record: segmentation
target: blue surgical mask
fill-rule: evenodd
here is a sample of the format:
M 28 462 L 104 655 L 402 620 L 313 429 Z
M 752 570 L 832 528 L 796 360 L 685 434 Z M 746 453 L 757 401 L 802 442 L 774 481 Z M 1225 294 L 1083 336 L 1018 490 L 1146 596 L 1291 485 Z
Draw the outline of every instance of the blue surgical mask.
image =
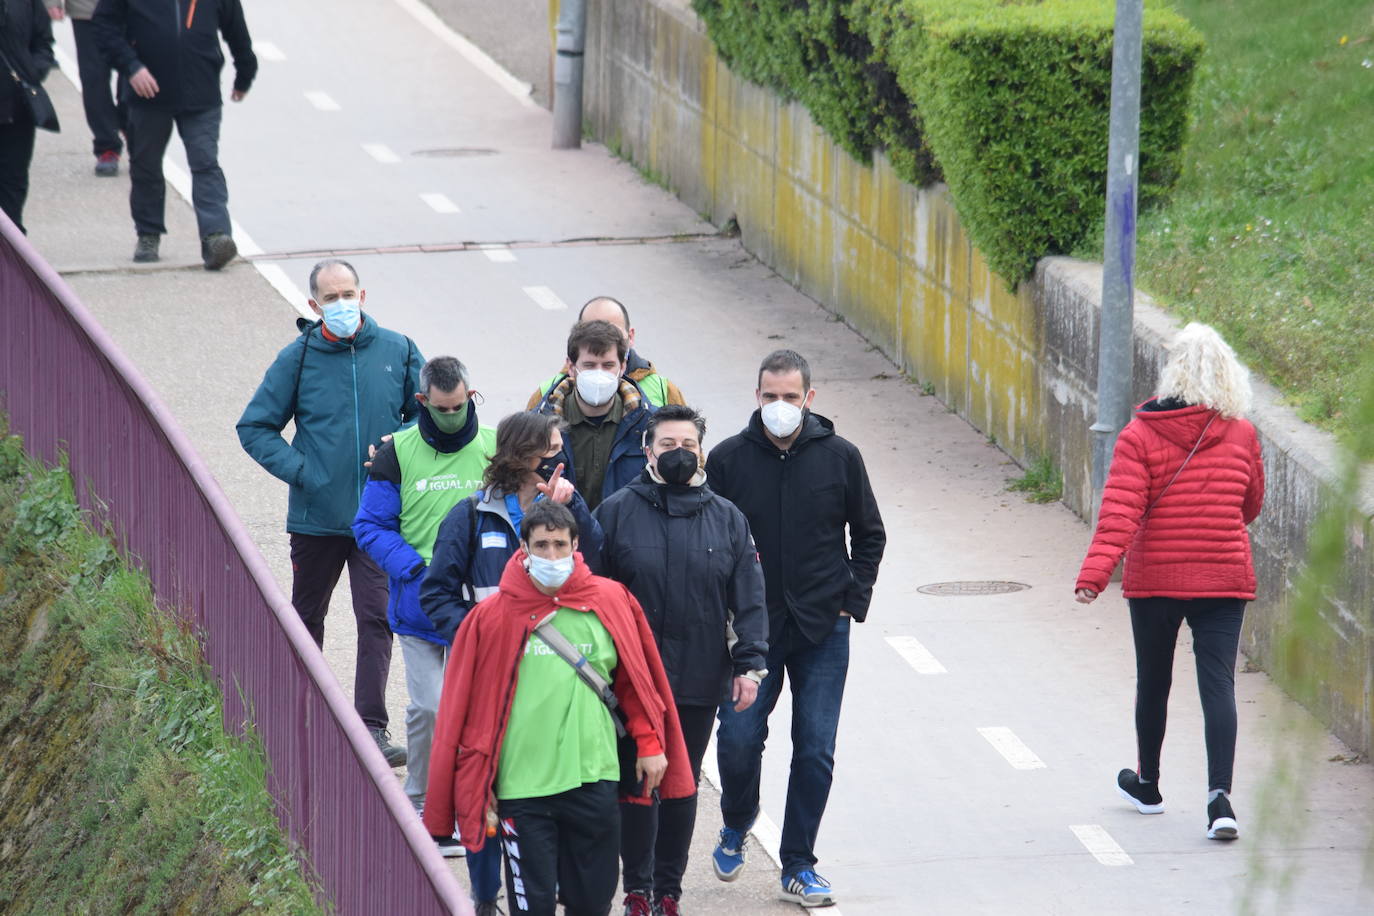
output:
M 340 298 L 333 302 L 322 305 L 324 325 L 331 333 L 340 338 L 350 337 L 358 330 L 360 315 L 360 305 L 358 297 L 352 298 Z
M 527 558 L 527 569 L 532 579 L 538 584 L 547 588 L 559 588 L 565 583 L 574 571 L 574 557 L 570 555 L 564 558 L 553 560 L 547 559 L 531 554 Z

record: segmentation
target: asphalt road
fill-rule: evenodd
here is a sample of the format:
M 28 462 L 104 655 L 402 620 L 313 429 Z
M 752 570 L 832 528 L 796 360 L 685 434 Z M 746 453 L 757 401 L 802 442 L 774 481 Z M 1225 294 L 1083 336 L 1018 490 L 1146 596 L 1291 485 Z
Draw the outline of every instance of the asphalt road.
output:
M 1374 771 L 1321 731 L 1260 672 L 1238 676 L 1241 729 L 1235 798 L 1244 838 L 1228 847 L 1206 841 L 1202 730 L 1189 652 L 1181 645 L 1162 784 L 1170 812 L 1144 819 L 1114 796 L 1114 773 L 1134 763 L 1132 655 L 1124 602 L 1113 592 L 1088 609 L 1072 603 L 1072 581 L 1089 533 L 1064 507 L 1030 505 L 1004 487 L 1019 470 L 983 436 L 911 385 L 858 335 L 598 145 L 560 154 L 549 151 L 550 115 L 501 83 L 403 0 L 334 0 L 326 17 L 307 4 L 246 0 L 248 20 L 264 63 L 248 101 L 227 107 L 221 147 L 241 248 L 263 255 L 214 275 L 198 270 L 190 208 L 171 194 L 164 264 L 134 269 L 125 177 L 96 180 L 74 90 L 50 80 L 67 131 L 40 139 L 27 220 L 34 241 L 153 381 L 224 486 L 286 586 L 285 490 L 239 451 L 232 425 L 274 353 L 291 339 L 308 269 L 321 251 L 346 251 L 361 274 L 375 318 L 414 337 L 426 355 L 456 354 L 471 367 L 486 423 L 522 406 L 527 393 L 556 366 L 578 303 L 605 292 L 629 304 L 640 346 L 710 419 L 707 446 L 742 427 L 752 408 L 756 364 L 770 348 L 789 345 L 812 359 L 820 411 L 863 450 L 889 530 L 889 547 L 868 623 L 856 628 L 832 794 L 819 842 L 820 871 L 836 885 L 845 914 L 1158 914 L 1190 910 L 1341 914 L 1374 913 L 1374 892 L 1363 874 L 1373 829 Z M 720 817 L 712 794 L 704 797 L 684 905 L 693 913 L 770 913 L 795 909 L 776 900 L 776 868 L 757 852 L 741 884 L 717 883 L 705 858 Z M 786 789 L 789 708 L 780 704 L 765 761 L 764 810 L 779 821 Z M 346 690 L 351 686 L 352 636 L 346 589 L 340 587 L 328 622 L 326 656 Z M 916 590 L 934 582 L 1010 579 L 1030 587 L 1011 595 L 938 597 Z M 403 733 L 404 684 L 397 651 L 389 694 L 394 734 Z M 482 24 L 478 41 L 508 25 L 527 38 L 518 3 Z M 1269 781 L 1273 761 L 1289 761 L 1287 783 Z M 453 16 L 488 4 L 435 2 Z

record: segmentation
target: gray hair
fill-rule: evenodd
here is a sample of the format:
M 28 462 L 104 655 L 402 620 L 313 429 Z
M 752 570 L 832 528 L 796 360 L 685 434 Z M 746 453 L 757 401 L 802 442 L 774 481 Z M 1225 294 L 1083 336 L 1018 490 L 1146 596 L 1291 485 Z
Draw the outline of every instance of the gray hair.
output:
M 764 358 L 759 369 L 758 384 L 761 388 L 762 376 L 765 372 L 775 374 L 784 374 L 793 371 L 801 372 L 804 392 L 811 388 L 811 372 L 808 361 L 801 355 L 792 349 L 780 349 L 774 351 Z
M 442 392 L 450 392 L 456 390 L 459 385 L 468 385 L 468 370 L 457 358 L 449 356 L 437 356 L 427 361 L 422 368 L 420 374 L 420 388 L 427 396 L 431 390 L 436 389 Z
M 315 298 L 318 294 L 318 287 L 317 282 L 319 274 L 324 270 L 331 267 L 340 266 L 347 269 L 351 274 L 356 286 L 360 281 L 356 269 L 348 262 L 341 259 L 327 259 L 319 262 L 313 267 L 309 275 L 309 288 L 311 297 Z
M 1167 360 L 1162 370 L 1157 395 L 1161 399 L 1175 398 L 1191 405 L 1204 406 L 1218 411 L 1223 418 L 1241 417 L 1250 409 L 1252 392 L 1248 371 L 1238 360 L 1233 350 L 1214 329 L 1194 321 L 1178 332 L 1170 346 Z

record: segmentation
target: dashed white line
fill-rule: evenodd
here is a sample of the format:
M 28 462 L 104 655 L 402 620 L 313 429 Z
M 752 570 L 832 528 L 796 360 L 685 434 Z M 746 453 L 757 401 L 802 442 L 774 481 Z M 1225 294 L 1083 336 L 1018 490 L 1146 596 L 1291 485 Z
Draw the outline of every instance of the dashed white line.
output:
M 902 656 L 917 673 L 925 675 L 944 674 L 947 670 L 916 638 L 908 636 L 885 637 L 888 644 Z
M 380 163 L 387 164 L 395 164 L 401 161 L 400 157 L 386 145 L 373 143 L 364 143 L 362 146 L 363 150 L 375 160 Z
M 1046 768 L 1046 764 L 1023 743 L 1008 727 L 979 727 L 978 731 L 1014 768 L 1024 770 Z
M 396 4 L 406 11 L 422 26 L 462 55 L 466 60 L 526 107 L 536 107 L 531 95 L 532 87 L 514 77 L 483 51 L 451 28 L 432 10 L 420 0 L 393 0 Z
M 458 206 L 445 195 L 438 192 L 428 192 L 418 195 L 426 204 L 437 213 L 444 214 L 456 214 L 461 212 Z
M 524 293 L 543 309 L 548 310 L 565 310 L 569 307 L 548 286 L 530 286 L 522 288 Z
M 282 50 L 276 45 L 270 42 L 258 40 L 253 40 L 253 49 L 257 57 L 261 59 L 273 62 L 281 62 L 286 60 L 286 56 Z
M 508 248 L 503 246 L 490 246 L 482 249 L 487 258 L 491 261 L 497 263 L 512 263 L 518 261 L 514 252 Z
M 340 105 L 330 96 L 326 92 L 315 90 L 317 91 L 305 91 L 304 96 L 317 110 L 329 112 L 342 110 Z
M 1087 850 L 1100 863 L 1107 866 L 1124 866 L 1134 864 L 1132 859 L 1101 825 L 1071 825 L 1069 828 Z

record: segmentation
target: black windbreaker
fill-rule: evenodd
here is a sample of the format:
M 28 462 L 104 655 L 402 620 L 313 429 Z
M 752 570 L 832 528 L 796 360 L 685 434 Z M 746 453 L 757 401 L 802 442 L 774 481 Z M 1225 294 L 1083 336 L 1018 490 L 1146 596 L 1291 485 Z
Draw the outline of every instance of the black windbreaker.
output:
M 179 112 L 210 109 L 222 105 L 220 75 L 224 62 L 219 37 L 221 32 L 233 55 L 235 67 L 234 90 L 247 93 L 258 69 L 240 0 L 101 0 L 91 21 L 101 53 L 111 65 L 127 78 L 146 65 L 160 87 L 153 99 L 143 99 L 129 91 L 131 103 Z
M 768 439 L 757 409 L 744 431 L 719 443 L 709 454 L 707 467 L 714 490 L 734 503 L 746 516 L 760 553 L 766 584 L 771 633 L 776 638 L 789 614 L 809 641 L 819 644 L 832 630 L 841 610 L 859 621 L 865 620 L 886 542 L 885 530 L 860 452 L 853 444 L 835 434 L 830 420 L 813 413 L 804 414 L 802 431 L 789 450 L 781 451 Z
M 714 706 L 729 699 L 732 677 L 764 668 L 768 636 L 763 581 L 756 551 L 744 515 L 706 486 L 658 485 L 645 470 L 639 478 L 605 499 L 593 513 L 603 532 L 600 574 L 623 583 L 639 602 L 655 636 L 676 702 L 684 706 Z M 730 613 L 737 640 L 731 648 L 728 639 Z

